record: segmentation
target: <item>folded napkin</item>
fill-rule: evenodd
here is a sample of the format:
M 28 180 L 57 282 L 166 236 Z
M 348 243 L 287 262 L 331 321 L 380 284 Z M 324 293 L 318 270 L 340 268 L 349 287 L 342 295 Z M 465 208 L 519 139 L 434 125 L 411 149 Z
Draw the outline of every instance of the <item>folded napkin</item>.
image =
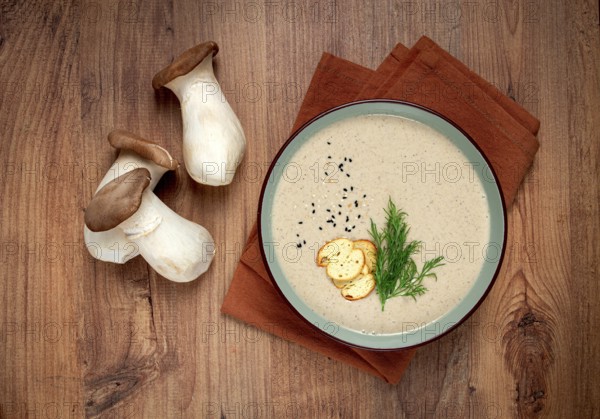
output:
M 292 132 L 323 111 L 357 99 L 382 98 L 400 99 L 424 105 L 451 119 L 467 132 L 487 156 L 496 172 L 507 207 L 511 204 L 519 186 L 531 164 L 539 145 L 535 136 L 540 122 L 520 106 L 470 70 L 428 38 L 422 37 L 411 50 L 399 43 L 375 71 L 324 52 L 318 65 L 294 125 Z M 415 349 L 392 351 L 371 351 L 346 346 L 315 330 L 297 316 L 277 292 L 268 275 L 260 251 L 256 223 L 252 229 L 221 310 L 225 313 L 273 334 L 356 367 L 392 383 L 398 382 L 415 353 Z

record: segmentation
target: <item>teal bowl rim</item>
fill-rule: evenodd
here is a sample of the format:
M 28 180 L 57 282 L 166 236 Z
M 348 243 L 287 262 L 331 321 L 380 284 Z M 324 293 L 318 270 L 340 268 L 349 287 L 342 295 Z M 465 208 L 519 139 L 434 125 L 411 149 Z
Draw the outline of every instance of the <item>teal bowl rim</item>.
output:
M 388 351 L 413 348 L 427 344 L 446 335 L 468 319 L 486 298 L 497 278 L 505 255 L 507 235 L 507 212 L 501 186 L 496 173 L 489 160 L 471 137 L 453 121 L 437 112 L 421 105 L 405 101 L 389 99 L 371 99 L 350 102 L 330 109 L 312 118 L 293 133 L 282 146 L 274 158 L 267 172 L 261 189 L 257 217 L 259 247 L 268 274 L 277 292 L 294 313 L 313 329 L 336 341 L 348 346 L 367 350 Z M 407 332 L 371 335 L 347 328 L 330 321 L 314 311 L 298 297 L 290 284 L 283 278 L 279 278 L 273 273 L 268 256 L 265 251 L 265 235 L 263 231 L 270 216 L 265 210 L 265 198 L 270 185 L 275 190 L 277 183 L 271 178 L 279 160 L 291 144 L 307 129 L 325 117 L 348 108 L 374 105 L 378 104 L 405 107 L 414 111 L 427 113 L 446 128 L 457 130 L 452 134 L 465 137 L 474 148 L 471 152 L 476 152 L 486 164 L 494 180 L 493 199 L 501 208 L 502 217 L 497 220 L 502 230 L 500 235 L 502 240 L 499 257 L 489 281 L 481 285 L 479 276 L 465 298 L 457 305 L 438 319 Z M 457 319 L 448 323 L 441 331 L 427 331 L 428 326 L 440 321 L 463 306 L 467 305 L 467 310 Z M 472 305 L 469 296 L 475 292 L 477 300 Z M 368 112 L 350 116 L 374 114 L 387 114 L 380 112 Z M 289 298 L 294 297 L 301 303 L 298 307 Z M 487 186 L 486 191 L 489 200 L 489 190 L 493 186 Z M 415 120 L 409 116 L 396 115 Z M 418 334 L 422 335 L 420 340 Z

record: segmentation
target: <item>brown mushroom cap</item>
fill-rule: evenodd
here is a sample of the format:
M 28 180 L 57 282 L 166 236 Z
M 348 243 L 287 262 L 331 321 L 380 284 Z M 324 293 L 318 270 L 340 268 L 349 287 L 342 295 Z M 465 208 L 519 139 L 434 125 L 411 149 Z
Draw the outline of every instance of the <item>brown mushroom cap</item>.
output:
M 219 47 L 214 41 L 206 41 L 187 50 L 180 55 L 168 66 L 156 74 L 152 81 L 152 86 L 156 91 L 177 77 L 184 75 L 190 72 L 210 54 L 214 56 L 218 53 Z
M 117 226 L 130 217 L 138 210 L 141 204 L 144 191 L 150 183 L 150 172 L 145 168 L 137 168 L 120 176 L 107 184 L 97 192 L 86 209 L 84 217 L 85 224 L 91 231 L 96 232 L 107 231 Z
M 133 151 L 145 159 L 150 160 L 163 167 L 169 170 L 175 170 L 179 165 L 178 161 L 171 156 L 165 149 L 156 144 L 126 130 L 117 129 L 112 131 L 109 135 L 108 138 L 109 143 L 116 149 L 125 149 Z

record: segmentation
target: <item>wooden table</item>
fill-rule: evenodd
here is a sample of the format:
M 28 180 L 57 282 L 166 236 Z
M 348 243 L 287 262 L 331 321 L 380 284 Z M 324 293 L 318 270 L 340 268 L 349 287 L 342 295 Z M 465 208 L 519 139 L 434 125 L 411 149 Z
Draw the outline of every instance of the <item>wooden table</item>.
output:
M 428 2 L 317 1 L 313 2 L 145 2 L 135 1 L 0 3 L 0 134 L 2 221 L 0 228 L 0 417 L 228 417 L 554 417 L 600 417 L 599 267 L 600 251 L 599 180 L 600 57 L 597 1 Z M 480 309 L 464 324 L 445 337 L 420 349 L 399 385 L 393 385 L 221 315 L 219 310 L 255 216 L 260 186 L 268 164 L 288 134 L 321 53 L 326 51 L 374 69 L 398 41 L 410 46 L 424 33 L 540 118 L 540 151 L 509 215 L 508 252 L 499 280 Z M 94 261 L 88 254 L 82 238 L 83 210 L 115 155 L 105 138 L 113 128 L 126 128 L 162 144 L 181 160 L 181 125 L 178 100 L 168 91 L 154 95 L 150 78 L 182 50 L 208 38 L 221 45 L 216 72 L 230 102 L 242 121 L 249 143 L 246 159 L 233 184 L 223 189 L 194 185 L 182 168 L 162 181 L 156 192 L 176 212 L 209 228 L 218 242 L 217 257 L 208 274 L 190 284 L 176 284 L 157 276 L 140 257 L 122 266 Z

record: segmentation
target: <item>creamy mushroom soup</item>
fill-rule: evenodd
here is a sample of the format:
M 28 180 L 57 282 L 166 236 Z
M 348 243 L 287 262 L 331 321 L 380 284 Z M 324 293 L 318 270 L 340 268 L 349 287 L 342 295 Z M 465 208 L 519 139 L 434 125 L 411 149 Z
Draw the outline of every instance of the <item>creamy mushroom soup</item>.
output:
M 450 140 L 435 130 L 413 120 L 387 115 L 364 115 L 339 121 L 323 129 L 303 144 L 288 162 L 278 183 L 272 209 L 272 229 L 274 256 L 298 295 L 310 307 L 325 318 L 347 328 L 373 334 L 398 333 L 426 325 L 439 333 L 452 326 L 433 323 L 460 301 L 469 291 L 482 268 L 486 257 L 500 251 L 489 244 L 490 230 L 489 210 L 481 178 L 486 179 L 481 173 L 482 168 L 470 162 Z M 409 239 L 423 241 L 421 252 L 414 258 L 420 270 L 424 261 L 443 254 L 446 265 L 436 268 L 437 279 L 426 278 L 424 284 L 429 290 L 417 299 L 397 296 L 388 300 L 383 311 L 375 289 L 367 298 L 355 301 L 345 300 L 326 274 L 315 262 L 317 250 L 326 242 L 343 236 L 352 240 L 369 239 L 370 219 L 374 220 L 380 229 L 385 225 L 385 210 L 389 197 L 406 213 L 410 229 Z

